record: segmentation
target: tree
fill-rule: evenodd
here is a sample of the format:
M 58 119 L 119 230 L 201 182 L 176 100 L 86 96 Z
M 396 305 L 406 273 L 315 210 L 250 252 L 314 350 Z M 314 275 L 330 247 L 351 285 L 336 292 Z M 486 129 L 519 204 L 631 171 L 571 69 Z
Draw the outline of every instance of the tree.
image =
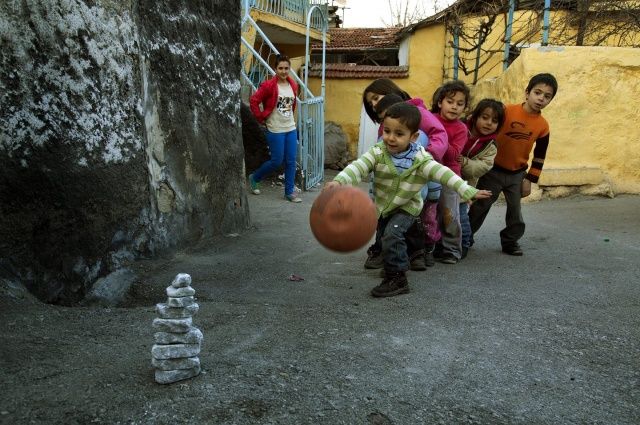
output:
M 549 27 L 549 44 L 558 45 L 640 47 L 640 0 L 552 0 Z M 475 79 L 482 78 L 502 62 L 491 58 L 502 57 L 504 52 L 505 34 L 500 37 L 492 37 L 493 42 L 488 42 L 491 31 L 495 30 L 494 23 L 503 21 L 502 29 L 506 26 L 508 12 L 510 4 L 509 0 L 480 0 L 455 3 L 444 19 L 451 36 L 459 40 L 459 47 L 458 69 L 466 75 L 474 74 Z M 515 2 L 517 11 L 527 11 L 531 13 L 516 14 L 513 24 L 514 32 L 510 40 L 510 56 L 506 59 L 509 63 L 516 57 L 520 48 L 541 43 L 541 35 L 544 23 L 544 0 L 520 0 Z M 481 21 L 468 20 L 470 16 L 482 17 Z M 490 62 L 495 64 L 489 68 L 484 65 Z
M 456 0 L 387 0 L 389 15 L 389 19 L 382 19 L 383 24 L 388 27 L 405 27 L 418 22 L 436 13 Z M 431 4 L 431 10 L 426 9 Z

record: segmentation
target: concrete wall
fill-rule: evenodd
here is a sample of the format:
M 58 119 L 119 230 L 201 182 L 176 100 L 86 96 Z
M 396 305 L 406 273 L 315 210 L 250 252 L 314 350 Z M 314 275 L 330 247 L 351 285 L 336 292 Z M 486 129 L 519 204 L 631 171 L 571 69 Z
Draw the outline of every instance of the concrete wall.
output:
M 507 71 L 498 78 L 480 82 L 472 91 L 473 104 L 484 97 L 492 97 L 515 103 L 524 101 L 524 90 L 530 77 L 539 72 L 549 72 L 555 75 L 559 84 L 558 94 L 543 112 L 551 126 L 551 141 L 540 182 L 541 187 L 564 187 L 560 193 L 568 193 L 566 187 L 583 187 L 588 191 L 611 194 L 624 193 L 640 193 L 640 130 L 636 124 L 640 110 L 640 50 L 631 48 L 583 47 L 550 47 L 525 49 Z
M 246 228 L 249 219 L 244 186 L 239 106 L 239 3 L 235 0 L 198 1 L 144 0 L 136 1 L 28 0 L 0 2 L 0 85 L 0 254 L 0 278 L 21 281 L 40 299 L 70 305 L 84 298 L 100 280 L 126 268 L 136 258 Z

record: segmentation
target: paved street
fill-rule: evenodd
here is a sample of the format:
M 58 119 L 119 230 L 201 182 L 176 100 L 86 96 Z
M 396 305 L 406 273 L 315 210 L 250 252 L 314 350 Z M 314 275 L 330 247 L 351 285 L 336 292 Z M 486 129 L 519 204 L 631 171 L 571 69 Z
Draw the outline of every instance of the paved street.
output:
M 411 294 L 389 299 L 372 299 L 367 292 L 380 281 L 376 271 L 363 270 L 364 250 L 348 255 L 332 253 L 319 246 L 308 230 L 308 212 L 315 193 L 304 193 L 305 204 L 295 205 L 281 201 L 280 187 L 249 198 L 255 229 L 214 250 L 193 252 L 178 261 L 192 275 L 213 325 L 207 330 L 213 351 L 208 367 L 217 370 L 220 358 L 230 362 L 215 380 L 234 395 L 275 404 L 265 415 L 265 423 L 361 423 L 378 418 L 396 424 L 441 423 L 640 423 L 640 383 L 640 197 L 562 199 L 526 205 L 524 211 L 528 229 L 522 244 L 526 254 L 520 258 L 501 254 L 498 233 L 504 218 L 504 205 L 494 207 L 468 258 L 455 266 L 439 264 L 425 272 L 410 272 Z M 304 282 L 288 281 L 290 274 L 303 276 Z
M 640 424 L 640 197 L 623 196 L 613 199 L 581 197 L 540 202 L 523 207 L 528 228 L 523 242 L 524 257 L 511 257 L 500 253 L 499 236 L 505 206 L 495 206 L 467 259 L 456 265 L 439 264 L 425 272 L 410 272 L 411 294 L 387 299 L 372 299 L 368 291 L 379 282 L 378 272 L 363 270 L 364 250 L 346 255 L 326 251 L 313 239 L 308 226 L 308 212 L 316 192 L 303 193 L 304 204 L 283 202 L 281 188 L 265 188 L 261 196 L 249 196 L 254 227 L 243 234 L 220 238 L 211 245 L 191 248 L 168 259 L 141 262 L 138 267 L 140 279 L 126 308 L 108 309 L 10 306 L 2 319 L 12 324 L 3 331 L 3 339 L 14 341 L 2 376 L 7 395 L 0 406 L 7 423 L 99 423 L 340 424 Z M 200 358 L 205 372 L 194 379 L 169 386 L 155 385 L 149 360 L 155 304 L 165 299 L 164 289 L 177 272 L 191 273 L 201 309 L 193 320 L 206 336 Z M 75 392 L 50 392 L 71 386 Z M 303 277 L 303 281 L 288 280 L 292 274 Z

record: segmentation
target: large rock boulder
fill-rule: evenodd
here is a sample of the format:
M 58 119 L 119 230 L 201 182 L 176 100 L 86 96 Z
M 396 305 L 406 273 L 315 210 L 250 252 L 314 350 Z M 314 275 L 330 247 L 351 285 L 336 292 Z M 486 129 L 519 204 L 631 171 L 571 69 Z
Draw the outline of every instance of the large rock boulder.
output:
M 239 103 L 239 1 L 219 0 L 214 2 L 159 0 L 51 0 L 43 2 L 29 0 L 0 3 L 0 133 L 0 278 L 20 281 L 43 301 L 72 305 L 83 298 L 95 284 L 138 258 L 221 234 L 238 232 L 249 225 L 243 169 Z
M 325 139 L 324 153 L 325 157 L 324 164 L 326 168 L 341 170 L 348 164 L 349 157 L 347 148 L 348 140 L 347 136 L 341 127 L 341 126 L 334 122 L 329 121 L 325 123 L 324 135 Z

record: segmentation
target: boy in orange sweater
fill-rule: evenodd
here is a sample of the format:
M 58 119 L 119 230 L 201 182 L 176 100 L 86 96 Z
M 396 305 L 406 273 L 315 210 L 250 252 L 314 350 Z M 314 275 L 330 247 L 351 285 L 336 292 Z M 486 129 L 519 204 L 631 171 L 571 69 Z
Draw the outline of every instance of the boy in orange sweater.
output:
M 550 131 L 546 119 L 542 117 L 541 112 L 551 101 L 557 92 L 558 85 L 554 76 L 547 73 L 534 75 L 529 82 L 525 91 L 525 102 L 521 104 L 510 104 L 505 107 L 505 121 L 496 139 L 498 149 L 493 168 L 478 181 L 477 188 L 492 191 L 492 196 L 488 199 L 480 200 L 472 204 L 469 214 L 472 233 L 476 233 L 484 221 L 491 207 L 502 191 L 507 204 L 506 219 L 506 226 L 500 233 L 502 251 L 508 255 L 522 256 L 523 252 L 518 242 L 525 232 L 525 225 L 521 212 L 521 198 L 529 196 L 531 189 L 531 183 L 537 183 L 542 170 L 549 142 Z M 533 159 L 529 168 L 528 164 L 529 157 L 533 148 Z

